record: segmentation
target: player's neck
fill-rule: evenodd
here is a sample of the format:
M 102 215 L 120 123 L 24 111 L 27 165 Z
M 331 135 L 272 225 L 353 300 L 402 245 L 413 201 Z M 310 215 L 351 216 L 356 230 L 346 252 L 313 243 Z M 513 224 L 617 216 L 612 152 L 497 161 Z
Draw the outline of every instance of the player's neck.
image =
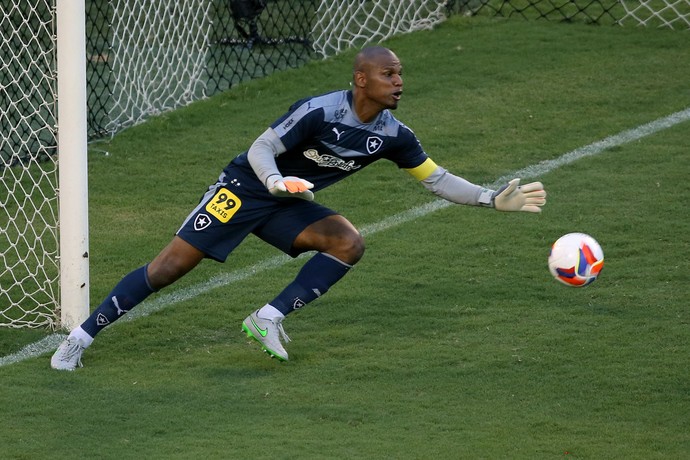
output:
M 363 103 L 358 106 L 357 102 L 355 101 L 353 109 L 356 115 L 362 123 L 370 123 L 375 120 L 378 115 L 381 111 L 381 108 L 377 106 L 375 107 L 370 104 Z
M 358 97 L 357 91 L 353 91 L 352 107 L 355 114 L 360 121 L 365 124 L 370 123 L 374 120 L 383 109 L 377 104 L 372 103 L 372 101 L 363 97 Z

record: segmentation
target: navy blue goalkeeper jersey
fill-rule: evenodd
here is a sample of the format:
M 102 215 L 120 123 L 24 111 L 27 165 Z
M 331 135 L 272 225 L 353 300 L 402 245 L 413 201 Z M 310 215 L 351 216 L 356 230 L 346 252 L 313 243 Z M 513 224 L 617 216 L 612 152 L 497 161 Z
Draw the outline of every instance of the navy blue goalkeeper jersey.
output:
M 411 169 L 421 165 L 428 157 L 413 132 L 394 117 L 389 110 L 385 110 L 369 123 L 362 123 L 352 109 L 352 93 L 346 89 L 300 100 L 291 106 L 288 112 L 271 125 L 287 149 L 275 159 L 282 176 L 296 176 L 314 183 L 314 192 L 322 189 L 360 170 L 373 162 L 383 158 L 391 161 L 401 168 Z M 245 152 L 234 159 L 228 167 L 238 167 L 254 175 Z

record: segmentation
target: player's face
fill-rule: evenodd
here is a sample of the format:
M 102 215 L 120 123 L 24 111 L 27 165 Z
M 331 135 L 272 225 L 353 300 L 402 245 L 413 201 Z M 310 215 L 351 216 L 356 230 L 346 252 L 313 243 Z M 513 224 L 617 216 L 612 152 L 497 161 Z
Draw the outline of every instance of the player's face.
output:
M 400 61 L 394 53 L 390 52 L 376 57 L 366 71 L 366 85 L 364 89 L 368 99 L 377 104 L 383 109 L 396 109 L 399 102 L 403 91 L 402 68 Z

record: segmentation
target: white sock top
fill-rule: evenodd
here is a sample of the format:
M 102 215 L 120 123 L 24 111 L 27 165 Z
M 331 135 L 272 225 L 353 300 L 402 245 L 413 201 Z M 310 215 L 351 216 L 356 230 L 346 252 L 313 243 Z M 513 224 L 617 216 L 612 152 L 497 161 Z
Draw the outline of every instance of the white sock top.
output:
M 278 310 L 270 304 L 267 304 L 259 310 L 258 315 L 260 318 L 272 320 L 277 319 L 281 320 L 286 317 Z
M 94 338 L 90 336 L 87 332 L 82 329 L 81 326 L 79 326 L 70 332 L 69 337 L 74 337 L 79 339 L 83 342 L 85 347 L 90 346 L 94 339 Z

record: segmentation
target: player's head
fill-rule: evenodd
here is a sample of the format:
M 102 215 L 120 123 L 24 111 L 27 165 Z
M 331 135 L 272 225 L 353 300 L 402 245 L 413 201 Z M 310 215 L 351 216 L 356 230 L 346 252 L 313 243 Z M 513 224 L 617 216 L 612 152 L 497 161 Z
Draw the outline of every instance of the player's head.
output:
M 402 78 L 402 65 L 395 53 L 385 47 L 375 46 L 362 49 L 355 57 L 353 68 L 353 89 L 357 98 L 365 100 L 369 103 L 379 107 L 379 110 L 396 108 L 402 94 L 403 83 Z

